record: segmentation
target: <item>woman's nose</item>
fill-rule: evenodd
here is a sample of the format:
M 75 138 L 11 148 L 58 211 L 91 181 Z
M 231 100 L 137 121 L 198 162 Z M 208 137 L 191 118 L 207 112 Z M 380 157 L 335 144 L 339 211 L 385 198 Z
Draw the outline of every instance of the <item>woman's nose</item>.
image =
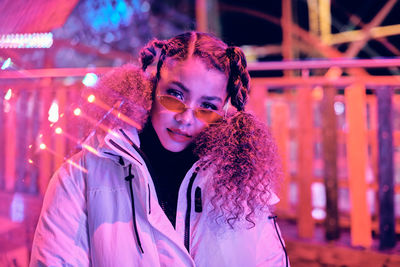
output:
M 176 114 L 175 117 L 176 121 L 180 123 L 185 125 L 189 125 L 193 123 L 194 118 L 194 114 L 192 109 L 191 108 L 187 108 L 182 112 Z

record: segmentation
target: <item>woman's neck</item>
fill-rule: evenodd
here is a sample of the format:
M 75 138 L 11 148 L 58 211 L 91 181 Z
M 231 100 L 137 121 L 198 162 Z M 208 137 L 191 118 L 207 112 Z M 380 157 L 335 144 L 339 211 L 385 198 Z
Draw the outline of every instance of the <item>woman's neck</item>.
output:
M 179 188 L 187 172 L 198 159 L 193 152 L 194 145 L 192 144 L 182 151 L 180 152 L 172 152 L 164 148 L 160 142 L 158 137 L 150 122 L 148 123 L 139 135 L 140 141 L 140 147 L 148 159 L 151 166 L 147 167 L 152 169 L 153 179 L 159 202 L 164 211 L 171 222 L 175 227 L 175 222 L 177 203 Z

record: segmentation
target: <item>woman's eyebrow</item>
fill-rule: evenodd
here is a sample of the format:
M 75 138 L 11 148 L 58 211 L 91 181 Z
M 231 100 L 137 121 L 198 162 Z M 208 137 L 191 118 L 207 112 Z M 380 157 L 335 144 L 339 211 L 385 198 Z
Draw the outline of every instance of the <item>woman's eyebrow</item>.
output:
M 173 84 L 177 86 L 187 93 L 190 93 L 190 91 L 185 85 L 178 81 L 172 81 L 171 84 Z M 220 97 L 214 96 L 202 96 L 201 98 L 205 100 L 212 101 L 214 101 L 223 102 L 223 101 Z
M 188 92 L 190 91 L 187 87 L 180 82 L 178 81 L 172 81 L 171 84 L 173 84 L 181 88 L 183 91 Z
M 223 102 L 221 98 L 216 96 L 202 96 L 202 100 L 203 99 L 210 101 L 216 101 Z

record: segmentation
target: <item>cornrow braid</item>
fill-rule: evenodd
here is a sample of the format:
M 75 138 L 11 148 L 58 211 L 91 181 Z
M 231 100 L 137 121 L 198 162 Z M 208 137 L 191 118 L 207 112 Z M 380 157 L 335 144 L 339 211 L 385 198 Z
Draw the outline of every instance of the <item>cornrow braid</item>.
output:
M 142 65 L 142 70 L 145 71 L 149 65 L 151 65 L 154 61 L 157 54 L 156 49 L 160 49 L 163 51 L 167 50 L 166 49 L 167 43 L 168 42 L 155 39 L 151 41 L 146 45 L 146 46 L 141 49 L 139 57 L 141 65 Z
M 140 53 L 140 58 L 143 70 L 153 63 L 157 54 L 157 49 L 161 49 L 157 63 L 157 70 L 155 78 L 155 86 L 160 78 L 161 69 L 166 59 L 169 58 L 179 61 L 183 61 L 193 56 L 200 58 L 210 68 L 215 69 L 224 73 L 228 79 L 227 92 L 232 105 L 239 111 L 243 111 L 248 98 L 250 77 L 247 68 L 245 56 L 241 49 L 235 46 L 228 46 L 223 42 L 211 34 L 196 32 L 187 32 L 174 37 L 166 41 L 161 41 L 154 39 L 143 48 Z
M 231 97 L 231 102 L 233 106 L 237 108 L 238 112 L 244 110 L 245 105 L 248 99 L 250 78 L 249 74 L 247 70 L 247 63 L 244 54 L 240 48 L 235 46 L 229 46 L 226 50 L 226 55 L 229 60 L 230 70 L 228 82 L 228 93 Z

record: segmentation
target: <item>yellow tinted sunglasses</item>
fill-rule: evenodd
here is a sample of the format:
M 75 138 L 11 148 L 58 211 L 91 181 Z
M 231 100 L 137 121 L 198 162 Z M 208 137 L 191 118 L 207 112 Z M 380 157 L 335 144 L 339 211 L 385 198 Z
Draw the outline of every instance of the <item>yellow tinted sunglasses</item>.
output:
M 177 98 L 167 95 L 160 95 L 162 96 L 157 96 L 159 103 L 165 108 L 170 111 L 174 112 L 181 113 L 185 111 L 190 108 L 183 102 Z M 222 118 L 223 117 L 214 110 L 198 107 L 200 108 L 194 108 L 193 110 L 195 117 L 201 120 L 202 121 L 210 124 L 215 123 L 221 120 Z

